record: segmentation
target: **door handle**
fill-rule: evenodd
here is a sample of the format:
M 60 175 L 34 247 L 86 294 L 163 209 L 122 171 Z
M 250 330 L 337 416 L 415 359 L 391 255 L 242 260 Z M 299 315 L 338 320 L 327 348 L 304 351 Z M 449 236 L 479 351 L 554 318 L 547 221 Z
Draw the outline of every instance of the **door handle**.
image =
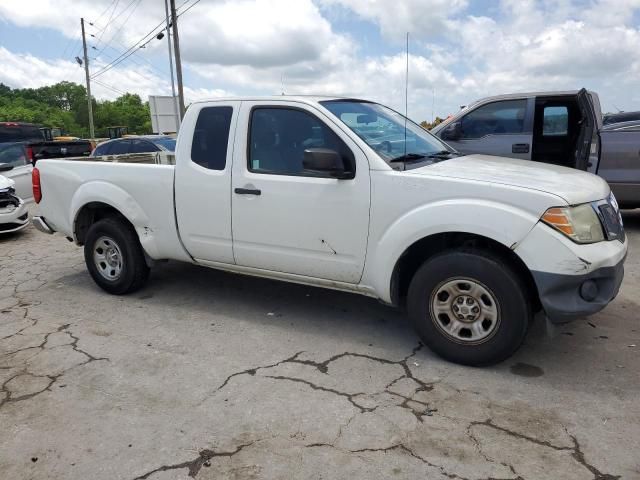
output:
M 512 145 L 512 153 L 529 153 L 530 145 L 527 143 L 518 143 Z
M 247 195 L 261 195 L 261 190 L 257 189 L 241 188 L 235 188 L 234 191 L 236 194 Z

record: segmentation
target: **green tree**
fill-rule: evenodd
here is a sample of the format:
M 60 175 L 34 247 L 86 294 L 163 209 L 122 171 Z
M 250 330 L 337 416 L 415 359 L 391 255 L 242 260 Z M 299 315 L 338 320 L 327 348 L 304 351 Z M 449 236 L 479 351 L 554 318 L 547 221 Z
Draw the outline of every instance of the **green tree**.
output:
M 62 128 L 66 134 L 88 138 L 88 111 L 85 87 L 71 82 L 60 82 L 54 85 L 37 88 L 12 89 L 0 82 L 0 121 L 21 121 Z M 148 102 L 143 102 L 139 95 L 127 93 L 112 101 L 97 101 L 92 98 L 96 136 L 106 136 L 108 126 L 124 125 L 128 127 L 130 133 L 146 134 L 152 132 Z

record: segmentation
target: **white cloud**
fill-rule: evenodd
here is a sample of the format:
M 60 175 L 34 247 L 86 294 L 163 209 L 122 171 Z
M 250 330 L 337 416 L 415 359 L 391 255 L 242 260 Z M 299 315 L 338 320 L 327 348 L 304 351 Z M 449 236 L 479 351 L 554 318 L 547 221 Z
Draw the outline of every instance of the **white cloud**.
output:
M 319 0 L 320 4 L 326 6 L 338 5 L 348 8 L 364 19 L 373 21 L 379 25 L 383 34 L 388 38 L 396 41 L 403 38 L 407 31 L 418 37 L 423 36 L 427 37 L 439 35 L 448 28 L 448 19 L 464 10 L 468 4 L 467 0 L 405 0 L 401 1 L 377 0 Z
M 604 108 L 640 109 L 640 94 L 636 84 L 640 71 L 640 30 L 637 24 L 640 0 L 503 0 L 471 16 L 474 5 L 466 0 L 220 0 L 203 0 L 180 19 L 181 42 L 188 99 L 237 94 L 319 93 L 352 95 L 379 100 L 403 110 L 405 59 L 402 39 L 408 30 L 412 35 L 410 67 L 409 112 L 418 119 L 430 118 L 433 89 L 436 93 L 436 113 L 446 114 L 482 96 L 516 91 L 590 88 L 599 92 Z M 59 0 L 55 3 L 38 0 L 3 0 L 0 4 L 0 18 L 35 29 L 45 24 L 75 39 L 78 34 L 77 15 L 94 20 L 113 2 L 109 0 Z M 15 86 L 37 86 L 65 79 L 83 83 L 82 70 L 75 63 L 61 60 L 44 61 L 33 55 L 21 56 L 0 50 L 0 80 Z M 170 93 L 168 77 L 144 63 L 132 64 L 128 60 L 97 78 L 103 83 L 142 95 Z M 126 2 L 121 3 L 103 37 L 105 41 L 113 36 L 128 46 L 161 21 L 165 10 L 160 0 L 142 0 L 130 21 L 122 25 L 129 12 L 120 13 Z M 381 32 L 385 53 L 376 53 L 358 29 L 351 32 L 336 31 L 329 18 L 344 26 L 355 16 L 368 22 Z M 109 60 L 104 54 L 116 56 L 122 45 L 113 44 L 94 64 L 92 71 Z M 152 41 L 140 56 L 163 52 L 167 42 Z M 97 97 L 111 98 L 119 94 L 97 84 L 93 87 Z M 110 16 L 109 9 L 92 30 L 97 33 Z

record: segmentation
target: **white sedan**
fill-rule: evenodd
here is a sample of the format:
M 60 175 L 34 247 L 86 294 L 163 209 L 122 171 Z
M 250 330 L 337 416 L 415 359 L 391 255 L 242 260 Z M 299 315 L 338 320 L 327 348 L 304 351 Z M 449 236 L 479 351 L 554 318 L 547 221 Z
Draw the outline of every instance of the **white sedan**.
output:
M 25 202 L 15 194 L 15 183 L 13 180 L 0 175 L 0 234 L 12 232 L 16 232 L 25 228 L 28 224 L 28 211 Z

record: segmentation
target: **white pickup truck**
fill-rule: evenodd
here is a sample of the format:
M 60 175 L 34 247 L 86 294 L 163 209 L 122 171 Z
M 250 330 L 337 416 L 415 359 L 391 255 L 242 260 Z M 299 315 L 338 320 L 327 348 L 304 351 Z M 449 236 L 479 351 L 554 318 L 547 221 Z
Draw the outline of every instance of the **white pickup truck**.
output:
M 59 232 L 83 246 L 87 268 L 97 284 L 111 294 L 124 294 L 143 287 L 156 260 L 172 259 L 224 270 L 364 294 L 393 305 L 405 306 L 423 341 L 444 358 L 464 364 L 490 364 L 507 358 L 521 345 L 534 312 L 543 309 L 552 322 L 563 322 L 600 311 L 615 297 L 622 281 L 627 242 L 617 204 L 606 182 L 595 175 L 563 167 L 485 155 L 461 156 L 416 124 L 382 105 L 356 99 L 282 96 L 270 98 L 243 98 L 192 103 L 182 123 L 173 165 L 112 163 L 108 161 L 41 160 L 33 172 L 34 193 L 40 212 L 32 221 L 43 233 Z

